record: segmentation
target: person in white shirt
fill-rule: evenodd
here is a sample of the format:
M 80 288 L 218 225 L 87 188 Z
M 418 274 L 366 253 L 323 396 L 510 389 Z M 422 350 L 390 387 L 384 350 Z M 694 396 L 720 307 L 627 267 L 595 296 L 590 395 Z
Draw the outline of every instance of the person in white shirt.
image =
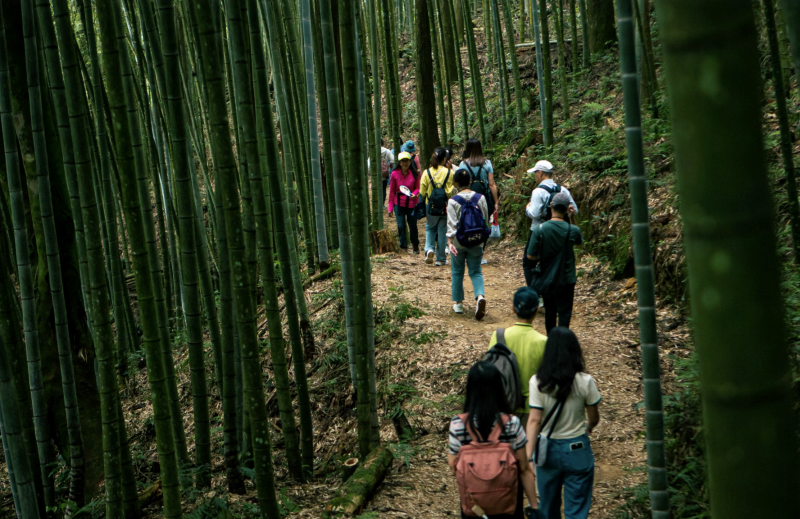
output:
M 568 189 L 557 184 L 553 179 L 553 166 L 549 161 L 541 160 L 536 163 L 534 167 L 528 170 L 528 174 L 533 174 L 537 187 L 532 190 L 531 199 L 526 208 L 526 215 L 532 219 L 531 232 L 525 250 L 527 250 L 534 229 L 546 221 L 550 220 L 552 216 L 550 203 L 555 193 L 564 192 L 569 196 L 570 202 L 569 215 L 578 214 L 578 207 Z M 529 259 L 523 251 L 523 269 L 525 276 L 526 284 L 530 285 L 536 262 Z
M 594 473 L 594 458 L 588 436 L 600 421 L 598 406 L 601 399 L 595 380 L 585 372 L 585 363 L 577 337 L 570 329 L 556 326 L 549 334 L 542 362 L 536 374 L 530 379 L 529 398 L 530 411 L 527 426 L 527 435 L 530 441 L 527 446 L 528 458 L 536 463 L 536 476 L 541 511 L 544 517 L 560 517 L 562 488 L 564 496 L 564 517 L 568 519 L 587 519 L 591 504 Z
M 381 145 L 380 156 L 381 173 L 382 183 L 382 202 L 385 208 L 386 204 L 387 189 L 389 184 L 389 178 L 395 162 L 395 159 L 393 151 L 382 146 Z M 370 174 L 370 158 L 367 156 L 367 169 Z

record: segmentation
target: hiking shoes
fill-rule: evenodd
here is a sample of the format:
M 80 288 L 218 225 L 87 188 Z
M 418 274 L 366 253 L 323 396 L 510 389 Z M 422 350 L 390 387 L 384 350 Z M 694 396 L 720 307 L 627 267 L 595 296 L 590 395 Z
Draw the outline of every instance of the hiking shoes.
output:
M 419 254 L 420 252 L 419 247 L 418 245 L 414 245 L 413 248 L 413 254 Z
M 429 265 L 434 263 L 434 258 L 435 254 L 433 250 L 427 250 L 425 253 L 425 260 L 426 264 L 430 264 Z
M 453 305 L 453 311 L 457 314 L 463 314 L 464 312 L 464 308 L 462 303 L 457 303 Z
M 436 261 L 435 264 L 436 267 L 442 266 L 445 264 L 439 261 Z
M 486 265 L 488 262 L 484 257 L 481 261 L 481 265 Z
M 476 320 L 482 320 L 486 313 L 486 300 L 483 296 L 479 296 L 477 300 L 477 304 L 476 308 L 475 315 Z

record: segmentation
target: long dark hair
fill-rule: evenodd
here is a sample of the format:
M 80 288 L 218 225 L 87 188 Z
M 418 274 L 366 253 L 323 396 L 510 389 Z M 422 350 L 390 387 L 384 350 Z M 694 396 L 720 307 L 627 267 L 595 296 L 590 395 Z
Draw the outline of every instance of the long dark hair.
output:
M 468 416 L 468 420 L 473 430 L 479 434 L 482 440 L 486 440 L 491 433 L 495 422 L 501 414 L 508 414 L 512 412 L 507 401 L 503 385 L 502 375 L 495 365 L 487 361 L 480 361 L 473 365 L 468 374 L 467 381 L 464 411 Z M 472 439 L 478 441 L 477 437 Z
M 434 151 L 431 157 L 429 167 L 432 168 L 437 168 L 444 165 L 447 159 L 447 152 L 445 148 L 441 147 L 437 147 Z
M 585 364 L 580 344 L 574 332 L 564 327 L 556 327 L 549 332 L 541 365 L 536 374 L 540 392 L 551 394 L 555 391 L 556 400 L 565 400 L 571 392 L 576 374 L 585 370 Z
M 476 138 L 470 138 L 467 142 L 463 153 L 462 158 L 470 164 L 470 166 L 482 166 L 486 161 L 480 140 Z

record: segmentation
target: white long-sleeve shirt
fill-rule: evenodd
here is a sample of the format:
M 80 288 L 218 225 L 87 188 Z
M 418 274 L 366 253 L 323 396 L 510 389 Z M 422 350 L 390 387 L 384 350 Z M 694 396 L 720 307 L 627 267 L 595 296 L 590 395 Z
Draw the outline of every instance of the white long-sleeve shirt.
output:
M 544 218 L 546 214 L 546 206 L 550 196 L 549 192 L 537 186 L 532 192 L 531 199 L 526 208 L 526 215 L 532 219 L 531 230 L 545 222 Z M 566 193 L 570 199 L 570 203 L 577 215 L 578 207 L 569 191 L 565 187 L 561 186 L 561 191 Z M 557 185 L 555 181 L 551 179 L 545 179 L 538 186 L 544 185 L 552 188 Z

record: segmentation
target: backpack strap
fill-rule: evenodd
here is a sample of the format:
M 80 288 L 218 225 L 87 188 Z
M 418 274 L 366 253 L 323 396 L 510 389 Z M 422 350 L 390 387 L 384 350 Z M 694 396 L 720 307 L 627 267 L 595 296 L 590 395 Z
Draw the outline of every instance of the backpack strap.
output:
M 448 172 L 444 180 L 440 186 L 439 187 L 444 189 L 449 179 L 449 177 L 451 172 L 448 169 Z
M 505 341 L 505 329 L 503 328 L 498 328 L 496 331 L 496 344 L 501 344 L 507 347 L 507 345 Z
M 498 442 L 505 428 L 510 420 L 510 416 L 505 414 L 501 414 L 500 419 L 495 425 L 486 441 L 489 442 Z

